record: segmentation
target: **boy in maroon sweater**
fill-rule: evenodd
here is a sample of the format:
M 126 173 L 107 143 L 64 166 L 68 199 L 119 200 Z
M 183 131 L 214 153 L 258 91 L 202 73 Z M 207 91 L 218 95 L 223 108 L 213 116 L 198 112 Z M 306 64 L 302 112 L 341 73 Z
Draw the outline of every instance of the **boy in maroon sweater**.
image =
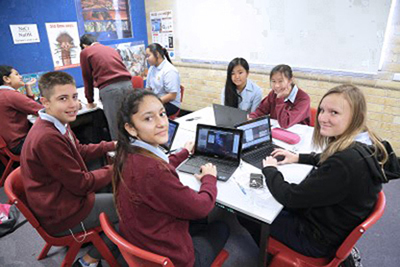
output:
M 115 149 L 115 142 L 102 142 L 98 144 L 83 145 L 79 143 L 68 124 L 76 119 L 79 108 L 78 96 L 74 80 L 69 74 L 62 72 L 49 72 L 42 76 L 39 82 L 39 86 L 42 97 L 41 101 L 46 108 L 39 111 L 39 117 L 26 138 L 21 157 L 21 170 L 28 204 L 38 220 L 48 233 L 57 236 L 72 235 L 99 226 L 99 214 L 103 211 L 107 213 L 115 223 L 118 219 L 113 204 L 112 194 L 97 194 L 93 193 L 111 182 L 111 167 L 107 166 L 94 171 L 88 171 L 84 161 L 100 157 L 106 153 Z M 94 264 L 85 266 L 96 266 L 102 256 L 93 246 L 84 257 L 75 262 L 74 266 L 84 266 L 82 262 Z M 110 241 L 103 237 L 110 249 L 114 249 Z
M 125 90 L 133 90 L 131 79 L 131 75 L 124 64 L 121 57 L 117 51 L 110 47 L 100 44 L 94 35 L 88 34 L 84 34 L 80 39 L 82 51 L 80 55 L 80 61 L 85 89 L 85 94 L 88 101 L 88 108 L 94 108 L 96 105 L 93 98 L 93 93 L 94 87 L 100 88 L 99 89 L 100 98 L 103 105 L 103 109 L 107 120 L 112 141 L 117 139 L 117 123 L 116 118 L 118 109 L 123 98 Z
M 28 114 L 32 114 L 37 115 L 39 110 L 43 108 L 43 106 L 35 101 L 33 100 L 34 96 L 31 87 L 37 80 L 33 79 L 25 84 L 22 79 L 22 76 L 11 66 L 2 65 L 0 68 L 0 118 L 1 124 L 0 131 L 0 135 L 5 141 L 9 149 L 15 154 L 19 155 L 26 136 L 30 127 L 27 117 Z M 27 95 L 22 94 L 16 90 L 25 85 Z
M 307 93 L 296 86 L 293 82 L 293 75 L 290 66 L 281 64 L 283 65 L 278 65 L 273 68 L 270 74 L 270 80 L 272 91 L 262 101 L 256 110 L 248 115 L 252 119 L 262 116 L 269 115 L 273 119 L 277 119 L 281 128 L 288 128 L 298 123 L 303 124 L 310 125 L 310 98 Z

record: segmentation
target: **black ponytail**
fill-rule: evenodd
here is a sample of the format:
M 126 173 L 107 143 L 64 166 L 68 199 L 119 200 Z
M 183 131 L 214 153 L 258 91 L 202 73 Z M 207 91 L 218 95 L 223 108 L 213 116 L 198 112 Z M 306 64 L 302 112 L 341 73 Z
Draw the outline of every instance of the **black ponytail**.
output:
M 165 58 L 172 64 L 173 64 L 169 56 L 167 49 L 162 47 L 160 44 L 156 43 L 153 43 L 147 46 L 147 47 L 154 56 L 154 57 L 158 59 L 159 54 L 164 60 Z
M 113 188 L 114 197 L 114 201 L 117 207 L 119 206 L 117 202 L 118 189 L 120 182 L 124 182 L 122 174 L 123 170 L 124 164 L 129 153 L 136 153 L 137 149 L 130 145 L 131 140 L 132 136 L 127 132 L 125 128 L 125 124 L 129 124 L 132 125 L 131 117 L 138 112 L 139 106 L 145 96 L 153 96 L 157 98 L 157 95 L 150 91 L 146 90 L 133 90 L 128 92 L 123 101 L 117 115 L 118 130 L 118 134 L 116 152 L 114 163 L 112 182 Z

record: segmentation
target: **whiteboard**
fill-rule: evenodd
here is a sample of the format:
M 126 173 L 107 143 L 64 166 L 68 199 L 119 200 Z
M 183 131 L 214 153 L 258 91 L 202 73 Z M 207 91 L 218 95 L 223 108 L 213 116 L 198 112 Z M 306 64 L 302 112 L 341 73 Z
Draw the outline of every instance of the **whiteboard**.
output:
M 375 74 L 378 68 L 390 6 L 390 0 L 176 0 L 177 37 L 179 41 L 179 55 L 182 60 L 191 60 L 205 62 L 228 62 L 237 57 L 243 57 L 253 64 L 272 66 L 279 64 L 287 64 L 295 68 Z

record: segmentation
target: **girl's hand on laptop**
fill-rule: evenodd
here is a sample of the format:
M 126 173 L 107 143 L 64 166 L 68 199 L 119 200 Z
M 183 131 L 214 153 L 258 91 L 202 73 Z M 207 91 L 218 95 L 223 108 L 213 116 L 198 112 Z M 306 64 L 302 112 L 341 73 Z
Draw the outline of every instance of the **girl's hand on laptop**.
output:
M 184 147 L 187 151 L 188 149 L 189 154 L 193 154 L 194 150 L 194 143 L 193 141 L 189 141 L 185 143 Z
M 215 177 L 217 176 L 217 170 L 216 166 L 211 163 L 204 164 L 206 165 L 201 166 L 200 170 L 200 174 L 196 174 L 194 175 L 197 179 L 201 181 L 204 176 L 207 175 L 211 175 Z
M 277 167 L 278 163 L 276 159 L 275 158 L 271 156 L 267 156 L 264 160 L 263 158 L 263 167 Z
M 295 153 L 291 152 L 287 150 L 281 149 L 275 149 L 271 154 L 271 156 L 275 158 L 279 156 L 284 157 L 284 159 L 283 160 L 278 162 L 277 164 L 280 165 L 292 163 L 297 163 L 299 160 L 299 155 Z

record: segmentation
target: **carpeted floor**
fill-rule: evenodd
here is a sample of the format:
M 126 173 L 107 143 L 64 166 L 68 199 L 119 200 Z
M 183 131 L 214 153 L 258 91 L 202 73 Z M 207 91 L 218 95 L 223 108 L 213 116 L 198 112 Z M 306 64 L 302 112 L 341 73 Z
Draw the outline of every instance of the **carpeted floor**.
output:
M 398 242 L 400 239 L 399 223 L 400 219 L 400 179 L 384 186 L 384 190 L 387 198 L 387 204 L 384 216 L 371 230 L 367 232 L 358 243 L 357 246 L 361 252 L 363 267 L 374 267 L 378 266 L 387 267 L 398 267 L 400 260 L 400 246 Z M 40 261 L 35 260 L 38 254 L 39 254 L 44 244 L 43 240 L 39 236 L 27 222 L 14 232 L 4 237 L 0 238 L 0 266 L 3 267 L 29 266 L 36 267 L 42 266 L 51 267 L 59 266 L 65 254 L 65 248 L 52 248 L 47 258 Z M 257 248 L 250 236 L 238 223 L 235 214 L 230 213 L 219 209 L 215 209 L 209 218 L 217 218 L 226 220 L 229 224 L 231 228 L 231 235 L 226 247 L 230 255 L 224 266 L 239 267 L 249 267 L 256 266 L 257 258 Z M 0 188 L 0 203 L 6 203 L 6 197 L 2 188 Z M 18 221 L 24 221 L 22 215 Z M 86 252 L 83 248 L 80 254 Z M 106 263 L 102 266 L 108 266 Z

